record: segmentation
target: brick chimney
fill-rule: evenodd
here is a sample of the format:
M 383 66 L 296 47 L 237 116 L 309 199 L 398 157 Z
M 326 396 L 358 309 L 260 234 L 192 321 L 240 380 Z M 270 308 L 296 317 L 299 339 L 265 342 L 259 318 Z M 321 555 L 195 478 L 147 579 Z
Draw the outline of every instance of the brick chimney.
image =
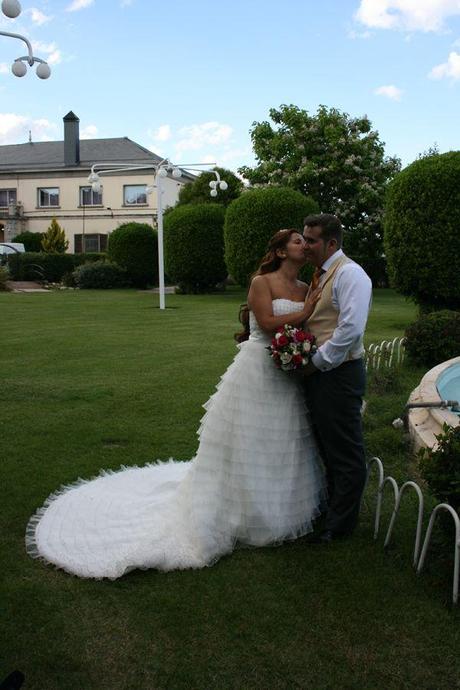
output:
M 80 162 L 80 151 L 79 128 L 79 118 L 71 111 L 63 118 L 64 124 L 64 160 L 65 166 L 77 166 Z

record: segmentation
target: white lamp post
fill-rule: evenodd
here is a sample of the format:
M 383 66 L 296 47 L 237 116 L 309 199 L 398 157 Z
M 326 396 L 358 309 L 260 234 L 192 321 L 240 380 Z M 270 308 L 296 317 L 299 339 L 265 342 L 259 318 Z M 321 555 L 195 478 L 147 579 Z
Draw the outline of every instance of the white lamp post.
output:
M 17 58 L 13 63 L 12 68 L 12 73 L 17 77 L 23 77 L 27 72 L 27 64 L 31 67 L 38 62 L 36 72 L 37 76 L 41 79 L 48 79 L 51 73 L 51 70 L 47 62 L 34 56 L 31 44 L 27 38 L 22 35 L 8 32 L 0 31 L 0 35 L 17 39 L 23 41 L 26 45 L 28 49 L 28 55 Z M 21 6 L 18 0 L 2 0 L 1 8 L 4 15 L 9 18 L 13 19 L 19 16 L 21 12 Z
M 158 241 L 158 263 L 159 283 L 160 309 L 165 310 L 164 256 L 163 221 L 162 180 L 171 174 L 174 179 L 180 179 L 183 170 L 192 170 L 202 172 L 211 172 L 217 178 L 209 183 L 211 196 L 216 198 L 219 189 L 223 191 L 229 188 L 226 181 L 221 179 L 219 173 L 214 170 L 203 170 L 197 166 L 208 165 L 199 163 L 172 165 L 168 159 L 164 159 L 158 163 L 146 166 L 134 166 L 130 164 L 93 164 L 88 179 L 94 191 L 98 192 L 101 188 L 100 176 L 118 172 L 144 170 L 154 170 L 154 181 L 152 186 L 147 186 L 146 191 L 149 195 L 156 187 L 157 193 L 157 219 Z M 95 168 L 104 168 L 99 170 Z

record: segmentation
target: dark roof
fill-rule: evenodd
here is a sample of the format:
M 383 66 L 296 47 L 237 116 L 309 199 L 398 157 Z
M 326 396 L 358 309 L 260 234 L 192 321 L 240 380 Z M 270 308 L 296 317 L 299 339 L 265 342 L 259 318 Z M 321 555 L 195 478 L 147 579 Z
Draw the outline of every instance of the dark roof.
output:
M 36 170 L 49 170 L 70 169 L 64 165 L 64 141 L 51 141 L 49 142 L 37 142 L 0 146 L 0 172 Z M 80 140 L 80 164 L 70 168 L 90 168 L 93 163 L 127 163 L 132 162 L 140 165 L 160 162 L 162 158 L 126 137 L 120 138 L 92 139 Z

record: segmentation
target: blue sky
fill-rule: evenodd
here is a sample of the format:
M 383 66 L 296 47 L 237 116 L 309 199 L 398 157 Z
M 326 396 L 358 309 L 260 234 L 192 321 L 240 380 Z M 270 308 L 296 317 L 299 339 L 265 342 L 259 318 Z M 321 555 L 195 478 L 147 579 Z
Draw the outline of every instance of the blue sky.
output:
M 174 0 L 22 0 L 22 14 L 16 20 L 0 19 L 0 30 L 26 34 L 33 43 L 37 57 L 49 59 L 53 71 L 49 81 L 40 81 L 32 72 L 19 80 L 8 71 L 13 60 L 24 54 L 24 45 L 13 39 L 0 37 L 0 144 L 27 142 L 29 128 L 35 141 L 63 138 L 62 117 L 71 109 L 79 116 L 82 136 L 89 138 L 126 136 L 176 162 L 216 162 L 232 169 L 254 161 L 249 133 L 252 122 L 268 119 L 268 108 L 291 102 L 314 113 L 319 104 L 336 107 L 355 116 L 367 113 L 386 145 L 386 154 L 399 156 L 406 165 L 437 141 L 441 151 L 460 149 L 460 0 L 231 0 Z

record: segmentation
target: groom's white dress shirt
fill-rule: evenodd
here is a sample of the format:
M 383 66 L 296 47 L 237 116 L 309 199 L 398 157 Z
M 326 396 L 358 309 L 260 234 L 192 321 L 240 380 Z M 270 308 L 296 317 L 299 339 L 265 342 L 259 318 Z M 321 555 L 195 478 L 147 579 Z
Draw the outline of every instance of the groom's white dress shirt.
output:
M 372 300 L 372 282 L 361 266 L 351 260 L 339 267 L 334 278 L 332 290 L 332 302 L 334 307 L 338 312 L 338 323 L 330 339 L 324 343 L 312 357 L 312 364 L 321 371 L 327 371 L 337 367 L 348 359 L 357 359 L 363 356 L 363 336 Z M 331 256 L 322 266 L 323 271 L 327 271 L 339 259 L 345 255 L 341 249 Z M 326 278 L 325 273 L 321 278 Z M 319 284 L 321 287 L 322 279 Z

